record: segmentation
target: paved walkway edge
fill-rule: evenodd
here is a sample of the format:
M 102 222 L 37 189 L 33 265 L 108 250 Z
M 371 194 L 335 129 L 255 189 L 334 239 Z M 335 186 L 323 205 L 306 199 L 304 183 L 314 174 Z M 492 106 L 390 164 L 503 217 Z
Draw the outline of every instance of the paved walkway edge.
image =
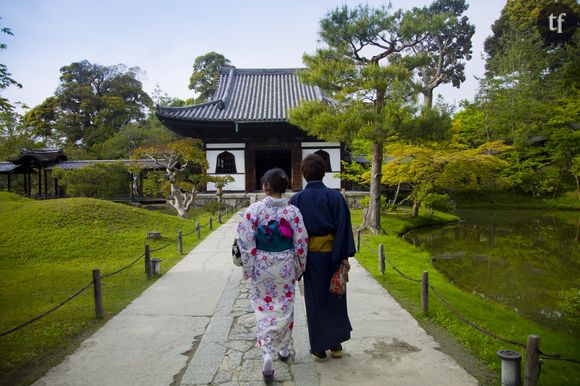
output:
M 229 279 L 215 312 L 199 345 L 187 367 L 180 384 L 182 386 L 190 386 L 215 383 L 217 375 L 228 348 L 224 343 L 229 340 L 229 336 L 234 318 L 231 314 L 234 304 L 239 296 L 242 274 L 240 269 L 235 269 Z M 309 351 L 308 335 L 303 297 L 299 293 L 298 285 L 295 307 L 295 328 L 293 332 L 293 340 L 294 354 L 291 358 L 290 369 L 296 386 L 319 386 L 318 374 L 314 364 L 308 355 Z

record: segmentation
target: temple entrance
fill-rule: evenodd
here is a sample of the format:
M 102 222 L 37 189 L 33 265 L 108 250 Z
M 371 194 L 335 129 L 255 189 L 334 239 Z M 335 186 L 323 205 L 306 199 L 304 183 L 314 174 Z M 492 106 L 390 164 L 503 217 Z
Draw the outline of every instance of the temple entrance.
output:
M 264 173 L 270 169 L 278 167 L 284 170 L 290 179 L 289 190 L 292 186 L 292 174 L 291 151 L 283 149 L 274 149 L 270 150 L 255 150 L 255 161 L 256 183 L 255 190 L 261 190 L 260 180 Z

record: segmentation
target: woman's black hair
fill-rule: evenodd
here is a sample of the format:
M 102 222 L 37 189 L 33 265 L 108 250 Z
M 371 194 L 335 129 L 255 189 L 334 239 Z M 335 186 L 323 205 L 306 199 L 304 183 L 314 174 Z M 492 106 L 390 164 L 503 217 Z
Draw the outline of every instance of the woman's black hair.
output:
M 261 178 L 261 186 L 268 183 L 272 192 L 281 194 L 285 192 L 289 184 L 289 180 L 287 175 L 283 169 L 279 168 L 274 168 L 267 171 Z

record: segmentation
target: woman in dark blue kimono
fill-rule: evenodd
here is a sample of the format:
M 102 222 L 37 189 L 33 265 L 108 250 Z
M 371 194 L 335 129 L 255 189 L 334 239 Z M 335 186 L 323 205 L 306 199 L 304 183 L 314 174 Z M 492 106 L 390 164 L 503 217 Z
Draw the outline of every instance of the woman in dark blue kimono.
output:
M 304 274 L 304 291 L 311 353 L 314 360 L 323 361 L 327 359 L 326 350 L 330 350 L 330 356 L 337 358 L 342 356 L 342 342 L 349 340 L 352 328 L 348 316 L 346 295 L 338 296 L 329 292 L 331 277 L 344 263 L 348 266 L 348 257 L 354 256 L 356 251 L 353 236 L 349 209 L 344 198 L 340 192 L 328 188 L 321 182 L 326 170 L 326 161 L 315 153 L 304 158 L 301 165 L 302 173 L 307 182 L 306 188 L 291 198 L 290 202 L 300 209 L 310 239 L 308 249 L 306 270 Z

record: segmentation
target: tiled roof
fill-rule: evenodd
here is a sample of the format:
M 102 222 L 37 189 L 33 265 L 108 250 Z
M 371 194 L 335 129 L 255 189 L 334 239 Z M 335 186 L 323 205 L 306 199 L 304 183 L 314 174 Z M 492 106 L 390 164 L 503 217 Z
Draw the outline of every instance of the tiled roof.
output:
M 237 69 L 221 69 L 218 88 L 214 97 L 211 101 L 196 105 L 180 107 L 167 107 L 157 106 L 156 114 L 160 119 L 165 118 L 199 121 L 287 121 L 289 109 L 298 106 L 301 101 L 323 100 L 322 91 L 316 86 L 305 85 L 299 81 L 296 73 L 297 69 Z
M 18 167 L 19 166 L 11 162 L 0 162 L 0 173 L 5 173 L 10 172 Z
M 17 159 L 13 160 L 14 164 L 27 164 L 36 163 L 44 165 L 48 165 L 67 160 L 62 148 L 40 148 L 30 149 L 24 148 L 20 150 L 20 154 Z

